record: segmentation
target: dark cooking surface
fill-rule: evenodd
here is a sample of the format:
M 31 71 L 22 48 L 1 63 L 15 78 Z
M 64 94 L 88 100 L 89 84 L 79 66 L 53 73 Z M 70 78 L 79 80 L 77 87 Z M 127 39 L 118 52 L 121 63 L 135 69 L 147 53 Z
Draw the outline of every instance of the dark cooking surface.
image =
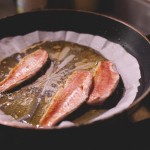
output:
M 141 104 L 135 111 L 128 114 L 123 115 L 122 114 L 120 118 L 116 118 L 107 122 L 101 124 L 101 125 L 97 124 L 91 129 L 90 127 L 88 131 L 84 128 L 80 129 L 80 133 L 75 131 L 73 132 L 69 130 L 67 131 L 69 132 L 61 133 L 55 133 L 61 135 L 59 139 L 55 139 L 56 134 L 53 132 L 48 136 L 54 138 L 54 140 L 45 139 L 44 136 L 46 132 L 42 133 L 39 131 L 40 132 L 22 130 L 18 129 L 13 130 L 10 128 L 0 126 L 0 139 L 1 143 L 8 141 L 9 141 L 9 145 L 3 144 L 7 147 L 6 148 L 11 145 L 13 147 L 17 147 L 21 146 L 28 147 L 28 143 L 26 146 L 26 142 L 37 146 L 34 147 L 43 147 L 43 144 L 40 144 L 44 141 L 45 145 L 51 147 L 51 145 L 55 145 L 54 147 L 56 148 L 61 146 L 67 147 L 70 147 L 66 144 L 70 143 L 74 148 L 81 148 L 81 147 L 85 148 L 94 149 L 99 148 L 96 146 L 108 148 L 106 147 L 110 146 L 113 148 L 120 148 L 120 143 L 124 148 L 128 149 L 134 148 L 132 149 L 141 148 L 147 148 L 147 150 L 150 145 L 149 142 L 149 138 L 143 138 L 147 136 L 149 137 L 149 130 L 145 131 L 145 129 L 148 129 L 150 125 L 150 120 L 145 118 L 150 117 L 150 107 L 147 105 L 150 105 L 150 96 L 147 96 L 145 99 Z M 43 137 L 42 141 L 37 141 L 35 137 L 39 136 Z M 28 136 L 28 132 L 32 133 L 30 137 Z M 19 137 L 20 133 L 25 136 Z M 64 137 L 64 133 L 65 135 L 65 140 Z M 140 114 L 140 118 L 139 116 L 138 114 Z M 145 120 L 143 120 L 144 117 Z M 21 142 L 24 141 L 24 143 Z M 142 120 L 144 121 L 139 121 Z

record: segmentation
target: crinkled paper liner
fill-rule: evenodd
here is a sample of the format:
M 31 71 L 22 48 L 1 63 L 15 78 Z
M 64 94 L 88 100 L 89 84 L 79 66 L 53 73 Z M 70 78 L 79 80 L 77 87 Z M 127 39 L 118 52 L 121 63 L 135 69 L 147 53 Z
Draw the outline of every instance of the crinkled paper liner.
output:
M 86 34 L 82 33 L 78 33 L 70 31 L 59 31 L 55 32 L 39 31 L 35 31 L 22 36 L 9 37 L 3 38 L 5 39 L 0 40 L 0 60 L 1 60 L 17 52 L 20 52 L 35 43 L 37 43 L 41 41 L 56 41 L 63 40 L 72 42 L 91 47 L 100 53 L 106 58 L 112 61 L 116 66 L 117 70 L 122 78 L 125 88 L 125 92 L 123 96 L 120 100 L 118 104 L 114 107 L 105 112 L 97 117 L 89 121 L 91 122 L 88 123 L 91 123 L 98 120 L 105 119 L 121 112 L 129 107 L 133 102 L 135 98 L 138 91 L 138 86 L 140 85 L 139 80 L 141 77 L 138 61 L 137 62 L 136 58 L 131 55 L 120 45 L 112 42 L 102 37 L 95 35 Z M 21 126 L 25 127 L 30 125 L 25 124 L 15 121 L 11 116 L 5 115 L 1 110 L 0 112 L 0 123 L 7 125 L 16 126 Z M 75 124 L 69 121 L 62 121 L 58 127 L 57 128 L 72 126 L 76 125 Z

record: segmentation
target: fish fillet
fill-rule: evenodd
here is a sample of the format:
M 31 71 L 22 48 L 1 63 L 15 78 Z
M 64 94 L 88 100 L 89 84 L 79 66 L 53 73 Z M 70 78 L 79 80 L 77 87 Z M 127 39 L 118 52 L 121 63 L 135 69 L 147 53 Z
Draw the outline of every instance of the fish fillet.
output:
M 40 121 L 40 126 L 43 127 L 49 127 L 53 126 L 60 121 L 69 114 L 73 112 L 75 110 L 84 102 L 85 102 L 88 97 L 92 82 L 92 75 L 89 71 L 83 70 L 73 72 L 68 78 L 63 88 L 60 89 L 55 95 L 52 102 L 43 116 Z
M 46 62 L 48 58 L 48 54 L 45 50 L 41 49 L 39 49 L 26 56 L 11 70 L 6 78 L 0 82 L 0 92 L 4 92 L 9 90 L 15 87 L 23 82 L 28 79 L 34 76 L 41 68 Z
M 118 83 L 119 79 L 120 78 L 118 73 L 117 72 L 114 68 L 114 66 L 112 62 L 108 61 L 100 61 L 95 71 L 94 79 L 94 83 L 93 87 L 94 86 L 92 91 L 90 95 L 88 100 L 87 101 L 88 104 L 102 104 L 112 93 L 115 89 Z

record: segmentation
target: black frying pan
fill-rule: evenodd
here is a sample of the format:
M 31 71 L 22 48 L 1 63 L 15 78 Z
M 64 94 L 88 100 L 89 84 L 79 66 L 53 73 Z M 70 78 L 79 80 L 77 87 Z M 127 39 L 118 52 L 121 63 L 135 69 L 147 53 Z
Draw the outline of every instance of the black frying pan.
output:
M 51 31 L 67 30 L 74 31 L 80 33 L 87 33 L 95 35 L 99 35 L 109 40 L 117 43 L 122 45 L 129 53 L 136 57 L 140 65 L 141 73 L 142 77 L 140 81 L 140 85 L 138 93 L 135 100 L 131 106 L 130 109 L 135 106 L 142 101 L 145 96 L 149 93 L 150 89 L 150 44 L 147 38 L 138 31 L 132 27 L 116 19 L 103 15 L 87 12 L 76 11 L 70 10 L 45 10 L 47 11 L 31 12 L 17 15 L 4 18 L 0 20 L 0 39 L 10 36 L 23 35 L 36 30 Z M 48 145 L 52 142 L 54 145 L 58 142 L 63 143 L 72 142 L 76 139 L 80 144 L 80 140 L 85 139 L 89 140 L 93 136 L 99 135 L 103 131 L 110 132 L 110 126 L 118 126 L 122 122 L 128 126 L 128 123 L 124 121 L 126 118 L 126 113 L 123 113 L 113 117 L 102 121 L 99 121 L 89 125 L 84 125 L 80 127 L 74 127 L 62 129 L 45 130 L 29 129 L 23 129 L 0 125 L 0 139 L 8 141 L 13 144 L 24 144 L 28 142 L 37 146 Z

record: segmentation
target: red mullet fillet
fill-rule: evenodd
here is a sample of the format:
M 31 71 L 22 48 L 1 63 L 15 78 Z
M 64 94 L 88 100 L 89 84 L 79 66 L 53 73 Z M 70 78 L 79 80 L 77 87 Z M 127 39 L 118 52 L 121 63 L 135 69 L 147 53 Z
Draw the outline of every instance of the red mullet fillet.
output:
M 48 58 L 48 54 L 45 50 L 41 49 L 38 50 L 26 56 L 13 68 L 5 79 L 0 82 L 0 92 L 4 92 L 13 88 L 20 84 L 26 80 L 34 76 L 41 68 L 46 62 Z
M 89 104 L 102 104 L 112 93 L 116 87 L 118 83 L 119 79 L 119 74 L 114 70 L 112 62 L 108 61 L 100 61 L 98 65 L 95 72 L 94 79 L 94 87 L 92 92 L 91 93 L 87 102 Z
M 89 71 L 83 70 L 79 70 L 74 72 L 68 77 L 68 78 L 63 88 L 60 89 L 55 95 L 52 102 L 43 116 L 40 121 L 40 126 L 45 127 L 49 127 L 53 126 L 60 121 L 69 114 L 71 113 L 79 107 L 87 98 L 88 97 L 92 82 L 92 75 Z

